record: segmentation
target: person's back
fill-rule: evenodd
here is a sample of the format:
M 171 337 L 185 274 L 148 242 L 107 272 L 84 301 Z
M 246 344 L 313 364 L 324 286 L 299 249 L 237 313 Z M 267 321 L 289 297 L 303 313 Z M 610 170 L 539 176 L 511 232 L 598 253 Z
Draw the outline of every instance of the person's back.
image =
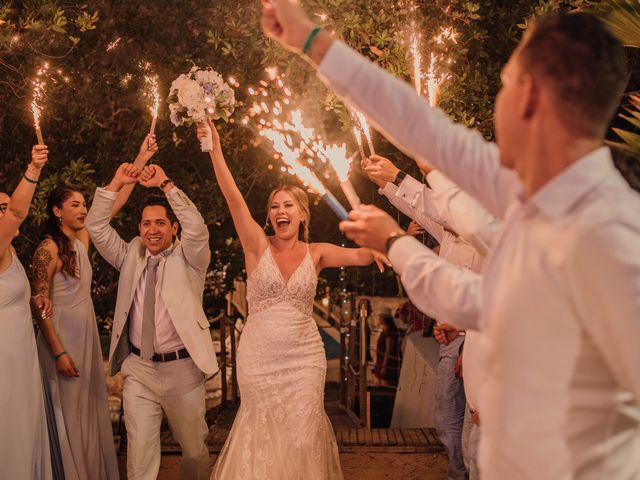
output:
M 607 324 L 629 321 L 630 317 L 599 296 L 599 284 L 608 282 L 612 288 L 634 289 L 610 264 L 599 266 L 600 250 L 612 253 L 611 257 L 640 265 L 640 255 L 636 253 L 640 244 L 640 197 L 627 186 L 611 163 L 607 149 L 602 149 L 583 159 L 538 192 L 527 206 L 508 219 L 502 242 L 489 260 L 485 275 L 484 296 L 491 299 L 482 315 L 490 338 L 487 380 L 482 391 L 483 438 L 486 445 L 500 447 L 500 451 L 480 451 L 492 461 L 485 461 L 483 473 L 489 475 L 511 471 L 514 477 L 531 478 L 523 472 L 538 470 L 543 478 L 631 478 L 629 472 L 638 472 L 638 463 L 631 460 L 640 448 L 638 429 L 639 409 L 619 368 L 624 368 L 610 352 L 625 345 L 614 333 L 620 329 L 607 330 Z M 568 185 L 575 187 L 569 195 Z

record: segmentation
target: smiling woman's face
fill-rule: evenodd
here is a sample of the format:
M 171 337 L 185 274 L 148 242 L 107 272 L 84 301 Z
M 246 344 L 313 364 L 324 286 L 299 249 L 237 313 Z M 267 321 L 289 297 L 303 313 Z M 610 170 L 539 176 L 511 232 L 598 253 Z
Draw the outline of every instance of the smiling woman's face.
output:
M 87 214 L 87 209 L 86 202 L 83 195 L 79 192 L 73 191 L 69 195 L 62 204 L 61 208 L 55 207 L 53 209 L 54 213 L 60 220 L 61 224 L 69 228 L 74 231 L 79 231 L 83 229 L 85 225 L 85 218 Z
M 287 190 L 282 190 L 275 193 L 269 208 L 269 218 L 270 222 L 273 227 L 276 237 L 286 239 L 298 236 L 300 224 L 303 220 L 299 206 L 293 196 Z

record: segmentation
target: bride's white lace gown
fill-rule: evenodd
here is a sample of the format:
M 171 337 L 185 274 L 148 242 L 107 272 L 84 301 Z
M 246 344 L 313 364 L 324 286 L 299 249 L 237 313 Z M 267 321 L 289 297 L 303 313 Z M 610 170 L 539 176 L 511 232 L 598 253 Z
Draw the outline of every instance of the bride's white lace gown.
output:
M 323 344 L 316 325 L 311 316 L 317 281 L 315 266 L 309 251 L 290 279 L 286 283 L 268 247 L 247 280 L 247 297 L 249 314 L 238 349 L 238 379 L 241 398 L 241 404 L 231 431 L 213 471 L 212 480 L 330 480 L 343 479 L 334 432 L 324 409 L 324 387 L 326 372 L 326 358 Z

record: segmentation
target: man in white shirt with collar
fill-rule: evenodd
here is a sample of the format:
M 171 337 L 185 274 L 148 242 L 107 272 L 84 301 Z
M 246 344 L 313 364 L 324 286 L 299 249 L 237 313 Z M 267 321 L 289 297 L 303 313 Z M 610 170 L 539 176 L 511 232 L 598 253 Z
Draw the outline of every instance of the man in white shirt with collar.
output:
M 123 401 L 128 435 L 127 475 L 130 480 L 149 480 L 157 478 L 160 464 L 160 426 L 165 412 L 174 437 L 182 448 L 181 478 L 208 480 L 210 467 L 209 452 L 204 440 L 208 432 L 205 416 L 205 376 L 212 376 L 218 369 L 207 319 L 201 306 L 206 272 L 210 261 L 209 236 L 206 224 L 195 206 L 182 191 L 178 189 L 158 165 L 150 165 L 141 172 L 132 164 L 121 164 L 108 187 L 97 189 L 93 203 L 86 219 L 86 226 L 99 253 L 120 273 L 109 357 L 110 375 L 122 371 L 124 379 Z M 137 182 L 147 187 L 158 187 L 165 195 L 152 195 L 143 200 L 139 229 L 140 235 L 129 242 L 124 241 L 110 224 L 109 212 L 121 187 Z M 180 227 L 183 232 L 174 242 Z
M 370 179 L 398 210 L 416 221 L 440 244 L 439 257 L 464 271 L 480 273 L 487 251 L 502 223 L 440 172 L 421 166 L 428 185 L 419 181 L 401 170 L 388 159 L 378 155 L 373 155 L 362 161 L 362 167 Z M 463 420 L 466 400 L 472 414 L 476 415 L 478 407 L 477 397 L 484 374 L 482 363 L 482 337 L 477 330 L 468 330 L 466 337 L 447 326 L 451 319 L 446 315 L 435 317 L 440 323 L 433 332 L 440 343 L 440 360 L 438 365 L 435 412 L 434 416 L 438 435 L 445 447 L 449 458 L 448 479 L 462 478 L 465 472 L 471 480 L 479 478 L 476 463 L 477 424 L 472 427 L 470 417 Z M 450 295 L 454 290 L 439 277 L 435 284 L 452 310 L 457 306 L 456 299 Z M 457 372 L 463 341 L 465 353 L 463 358 L 464 388 Z M 469 423 L 469 427 L 473 432 L 473 441 L 465 443 L 462 423 Z M 447 341 L 440 341 L 437 333 L 441 328 L 448 331 Z M 423 295 L 420 291 L 421 303 L 430 301 L 432 295 Z M 468 469 L 467 473 L 462 465 L 462 451 L 466 448 L 464 462 Z M 425 313 L 434 314 L 429 308 Z
M 465 227 L 470 233 L 472 223 L 484 231 L 498 222 L 470 197 L 462 192 L 442 175 L 435 171 L 428 172 L 436 186 L 434 190 L 399 169 L 387 158 L 377 155 L 373 155 L 362 162 L 363 169 L 371 180 L 397 209 L 414 220 L 439 243 L 439 256 L 453 265 L 476 272 L 480 271 L 484 256 L 479 254 L 473 246 L 455 232 L 451 224 L 456 223 L 458 227 Z M 470 478 L 467 468 L 471 462 L 466 456 L 463 462 L 463 429 L 468 379 L 479 373 L 480 366 L 475 364 L 473 338 L 470 343 L 472 364 L 463 382 L 457 372 L 461 352 L 465 336 L 459 334 L 449 342 L 440 346 L 435 397 L 434 421 L 438 435 L 444 446 L 449 460 L 447 476 L 449 480 Z M 435 317 L 438 322 L 449 322 L 448 317 Z M 479 226 L 485 216 L 490 219 L 485 226 Z M 476 403 L 471 408 L 478 408 Z M 466 361 L 471 357 L 465 356 Z
M 453 124 L 440 110 L 430 108 L 408 85 L 380 69 L 325 32 L 316 29 L 298 5 L 288 0 L 264 4 L 262 24 L 267 34 L 295 51 L 304 50 L 327 84 L 371 119 L 373 125 L 419 162 L 431 163 L 481 203 L 505 224 L 493 244 L 476 290 L 482 297 L 481 328 L 488 338 L 487 380 L 479 403 L 483 418 L 480 458 L 481 474 L 489 479 L 640 479 L 640 235 L 640 199 L 612 165 L 610 150 L 601 144 L 627 82 L 626 57 L 620 44 L 596 17 L 583 13 L 550 15 L 540 19 L 529 29 L 502 72 L 503 87 L 497 98 L 495 116 L 498 145 L 487 142 L 477 133 Z M 352 221 L 340 225 L 351 238 L 364 245 L 385 251 L 405 282 L 421 275 L 415 267 L 421 254 L 419 241 L 405 236 L 390 216 L 372 206 L 351 212 Z

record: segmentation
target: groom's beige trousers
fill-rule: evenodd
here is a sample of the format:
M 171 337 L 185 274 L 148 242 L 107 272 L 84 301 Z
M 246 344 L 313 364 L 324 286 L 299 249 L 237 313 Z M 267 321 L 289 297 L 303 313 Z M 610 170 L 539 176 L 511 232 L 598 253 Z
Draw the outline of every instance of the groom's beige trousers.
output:
M 159 471 L 161 455 L 160 430 L 164 411 L 167 417 L 173 436 L 182 447 L 181 480 L 209 480 L 210 462 L 209 454 L 205 441 L 208 431 L 205 419 L 205 398 L 204 375 L 190 358 L 161 363 L 146 361 L 132 353 L 125 359 L 121 369 L 124 380 L 123 400 L 128 438 L 127 461 L 127 474 L 129 480 L 156 480 Z

